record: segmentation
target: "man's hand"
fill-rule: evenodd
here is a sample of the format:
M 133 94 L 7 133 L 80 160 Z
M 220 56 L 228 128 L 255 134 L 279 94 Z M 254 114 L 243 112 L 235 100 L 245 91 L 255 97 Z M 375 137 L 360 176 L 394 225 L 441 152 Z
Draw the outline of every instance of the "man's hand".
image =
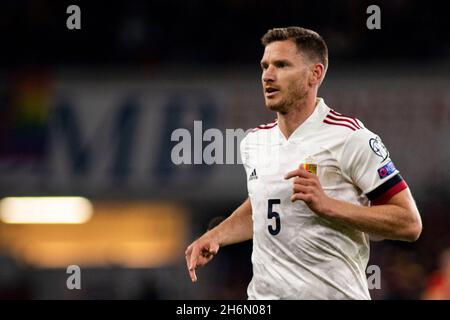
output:
M 317 175 L 311 173 L 304 169 L 303 164 L 300 164 L 299 168 L 290 172 L 286 174 L 285 179 L 289 179 L 295 177 L 293 180 L 293 194 L 291 197 L 292 202 L 299 200 L 303 200 L 308 206 L 311 210 L 320 215 L 326 214 L 331 206 L 332 199 L 327 196 L 323 190 Z
M 204 235 L 198 239 L 188 246 L 185 252 L 187 266 L 192 282 L 197 282 L 197 277 L 195 271 L 198 267 L 203 266 L 213 259 L 214 256 L 218 253 L 219 249 L 219 244 L 215 241 L 206 235 Z
M 419 212 L 409 189 L 407 188 L 399 192 L 390 198 L 385 204 L 375 205 L 370 207 L 354 204 L 329 197 L 325 194 L 322 188 L 317 176 L 305 170 L 301 164 L 299 168 L 288 173 L 285 177 L 285 179 L 293 178 L 293 194 L 290 201 L 302 200 L 317 214 L 336 221 L 354 229 L 370 234 L 372 238 L 379 240 L 386 239 L 408 241 L 412 242 L 417 240 L 421 233 L 422 229 L 422 224 Z

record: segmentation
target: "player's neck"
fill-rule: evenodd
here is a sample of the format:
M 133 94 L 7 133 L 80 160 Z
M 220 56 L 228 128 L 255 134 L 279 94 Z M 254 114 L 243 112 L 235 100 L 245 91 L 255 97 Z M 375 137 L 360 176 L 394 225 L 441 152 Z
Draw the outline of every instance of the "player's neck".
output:
M 293 132 L 301 125 L 305 122 L 308 117 L 313 113 L 317 104 L 318 100 L 316 95 L 312 95 L 306 97 L 301 101 L 294 107 L 292 107 L 286 114 L 277 113 L 278 125 L 285 138 L 288 139 Z

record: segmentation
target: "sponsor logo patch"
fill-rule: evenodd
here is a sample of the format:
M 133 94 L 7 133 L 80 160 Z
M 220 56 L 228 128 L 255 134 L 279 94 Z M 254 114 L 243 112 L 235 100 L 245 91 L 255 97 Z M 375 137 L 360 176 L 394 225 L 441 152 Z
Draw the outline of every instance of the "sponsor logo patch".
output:
M 382 167 L 378 169 L 378 173 L 381 180 L 382 179 L 390 175 L 394 172 L 396 171 L 396 169 L 392 161 L 390 161 Z

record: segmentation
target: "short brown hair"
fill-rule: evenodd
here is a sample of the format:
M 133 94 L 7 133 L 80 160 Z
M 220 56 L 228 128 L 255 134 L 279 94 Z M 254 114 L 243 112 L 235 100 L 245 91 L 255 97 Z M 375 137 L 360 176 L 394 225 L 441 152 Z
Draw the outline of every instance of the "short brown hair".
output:
M 317 61 L 323 64 L 326 71 L 328 66 L 328 49 L 326 44 L 322 37 L 317 32 L 304 28 L 292 26 L 292 27 L 270 29 L 261 39 L 262 44 L 266 46 L 271 43 L 277 41 L 291 40 L 295 42 L 299 51 L 305 54 L 310 60 Z

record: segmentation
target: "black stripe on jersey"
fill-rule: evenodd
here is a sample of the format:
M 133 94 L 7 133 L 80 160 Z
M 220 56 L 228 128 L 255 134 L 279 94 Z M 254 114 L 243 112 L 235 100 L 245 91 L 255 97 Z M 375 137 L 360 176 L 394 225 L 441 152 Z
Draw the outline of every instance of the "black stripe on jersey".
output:
M 373 201 L 377 199 L 394 186 L 404 180 L 403 179 L 402 177 L 398 172 L 398 174 L 373 190 L 366 195 L 370 201 Z

